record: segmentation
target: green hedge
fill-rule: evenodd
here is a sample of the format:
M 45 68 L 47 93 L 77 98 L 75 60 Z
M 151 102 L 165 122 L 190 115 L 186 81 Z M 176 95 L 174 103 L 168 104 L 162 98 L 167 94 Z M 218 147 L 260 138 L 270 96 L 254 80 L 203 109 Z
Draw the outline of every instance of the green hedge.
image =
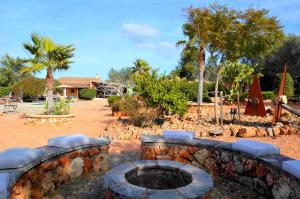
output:
M 198 88 L 198 82 L 190 82 L 181 80 L 179 83 L 180 88 L 181 92 L 183 92 L 187 97 L 189 101 L 197 102 Z M 211 102 L 211 101 L 208 95 L 209 90 L 211 90 L 213 86 L 213 84 L 209 83 L 204 83 L 203 90 L 203 101 L 206 102 Z
M 96 89 L 90 89 L 84 88 L 86 89 L 81 89 L 79 92 L 79 98 L 87 100 L 91 100 L 95 98 L 96 96 Z
M 111 107 L 115 102 L 116 102 L 121 100 L 121 96 L 109 96 L 107 99 L 108 102 Z
M 263 99 L 268 99 L 273 100 L 276 96 L 276 94 L 272 91 L 262 91 Z
M 289 98 L 294 96 L 294 81 L 292 77 L 288 72 L 286 75 L 285 87 L 284 90 L 284 95 L 285 95 Z M 277 73 L 275 77 L 274 83 L 275 85 L 275 92 L 278 93 L 279 88 L 282 77 L 282 73 Z
M 8 96 L 10 94 L 11 90 L 11 88 L 9 87 L 0 87 L 0 97 Z

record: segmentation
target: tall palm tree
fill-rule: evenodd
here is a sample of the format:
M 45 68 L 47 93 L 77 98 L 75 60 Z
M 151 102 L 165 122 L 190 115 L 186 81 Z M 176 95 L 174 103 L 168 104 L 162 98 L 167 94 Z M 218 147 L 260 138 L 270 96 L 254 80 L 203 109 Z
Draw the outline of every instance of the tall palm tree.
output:
M 197 100 L 198 104 L 202 104 L 203 100 L 203 79 L 205 67 L 205 49 L 207 45 L 209 45 L 210 38 L 209 38 L 211 26 L 211 11 L 207 8 L 194 8 L 190 7 L 187 11 L 188 16 L 187 17 L 187 21 L 182 27 L 184 35 L 188 37 L 188 41 L 182 40 L 178 41 L 176 45 L 178 46 L 183 45 L 185 46 L 184 50 L 197 49 L 197 60 L 199 68 L 198 87 L 198 95 Z
M 31 72 L 38 72 L 42 70 L 46 70 L 46 86 L 48 109 L 48 114 L 52 113 L 54 108 L 53 89 L 53 72 L 59 70 L 67 70 L 72 62 L 70 59 L 74 56 L 73 51 L 76 49 L 71 45 L 63 45 L 57 44 L 51 39 L 47 37 L 37 35 L 34 32 L 31 36 L 32 44 L 31 42 L 27 42 L 23 44 L 24 48 L 31 53 L 34 57 L 27 61 L 27 66 L 22 69 L 22 73 Z

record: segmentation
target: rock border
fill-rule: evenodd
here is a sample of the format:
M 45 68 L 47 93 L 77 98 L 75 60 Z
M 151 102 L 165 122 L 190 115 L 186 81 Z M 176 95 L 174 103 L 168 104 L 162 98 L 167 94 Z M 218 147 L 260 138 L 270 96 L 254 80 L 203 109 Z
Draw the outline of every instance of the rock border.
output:
M 70 123 L 74 123 L 75 119 L 75 115 L 69 114 L 71 115 L 27 115 L 27 118 L 25 124 L 29 126 L 53 126 L 61 124 Z
M 57 147 L 45 146 L 37 148 L 42 151 L 43 155 L 37 159 L 33 160 L 28 164 L 20 168 L 14 169 L 4 169 L 0 170 L 0 199 L 35 198 L 41 198 L 45 196 L 50 192 L 71 179 L 94 172 L 105 171 L 109 170 L 108 157 L 108 152 L 110 141 L 102 139 L 96 142 L 86 145 L 79 146 L 66 149 Z
M 159 160 L 144 160 L 140 161 L 129 162 L 119 165 L 115 167 L 105 175 L 104 179 L 105 185 L 108 191 L 108 198 L 121 198 L 128 199 L 151 198 L 177 198 L 188 199 L 197 198 L 202 199 L 209 198 L 209 193 L 213 188 L 213 181 L 212 177 L 202 170 L 194 166 L 181 163 L 175 161 Z M 192 182 L 185 186 L 174 189 L 161 190 L 151 189 L 139 186 L 134 185 L 128 182 L 126 178 L 126 174 L 134 170 L 139 169 L 144 169 L 147 168 L 154 168 L 176 170 L 184 172 L 190 174 L 192 178 Z
M 272 155 L 256 156 L 232 149 L 232 144 L 225 142 L 206 139 L 195 139 L 190 141 L 166 140 L 161 136 L 147 136 L 143 135 L 141 139 L 141 160 L 171 160 L 193 165 L 203 169 L 208 172 L 213 176 L 220 176 L 237 182 L 250 188 L 267 197 L 267 198 L 284 199 L 300 198 L 300 179 L 282 168 L 282 162 L 292 160 L 291 158 L 278 154 L 279 155 Z

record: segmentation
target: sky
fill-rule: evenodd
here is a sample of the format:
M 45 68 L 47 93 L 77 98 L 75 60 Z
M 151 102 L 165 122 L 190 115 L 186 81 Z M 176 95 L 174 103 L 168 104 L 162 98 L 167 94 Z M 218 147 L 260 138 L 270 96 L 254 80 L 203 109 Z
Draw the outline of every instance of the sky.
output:
M 286 33 L 300 34 L 300 0 L 221 0 L 217 1 L 199 0 L 84 0 L 0 0 L 0 57 L 7 53 L 12 56 L 27 58 L 31 56 L 23 49 L 22 44 L 30 40 L 30 36 L 33 32 L 50 37 L 56 42 L 62 44 L 73 44 L 76 49 L 70 70 L 55 73 L 55 78 L 66 76 L 93 77 L 99 73 L 102 79 L 107 79 L 110 68 L 119 69 L 123 67 L 132 66 L 132 62 L 137 58 L 145 59 L 153 68 L 159 68 L 162 73 L 168 73 L 177 66 L 180 55 L 181 49 L 174 46 L 176 42 L 184 38 L 181 27 L 186 20 L 185 9 L 191 6 L 204 6 L 212 2 L 238 9 L 244 9 L 249 7 L 269 9 L 269 16 L 277 16 Z M 37 76 L 44 76 L 43 72 Z

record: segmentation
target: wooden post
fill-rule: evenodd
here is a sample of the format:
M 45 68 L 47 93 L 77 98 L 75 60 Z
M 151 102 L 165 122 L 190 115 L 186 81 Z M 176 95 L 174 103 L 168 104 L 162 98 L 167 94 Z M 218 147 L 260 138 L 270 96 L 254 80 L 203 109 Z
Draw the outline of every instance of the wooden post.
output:
M 223 91 L 221 91 L 220 94 L 220 116 L 221 122 L 220 120 L 221 126 L 223 126 L 223 117 L 224 119 L 223 112 Z

